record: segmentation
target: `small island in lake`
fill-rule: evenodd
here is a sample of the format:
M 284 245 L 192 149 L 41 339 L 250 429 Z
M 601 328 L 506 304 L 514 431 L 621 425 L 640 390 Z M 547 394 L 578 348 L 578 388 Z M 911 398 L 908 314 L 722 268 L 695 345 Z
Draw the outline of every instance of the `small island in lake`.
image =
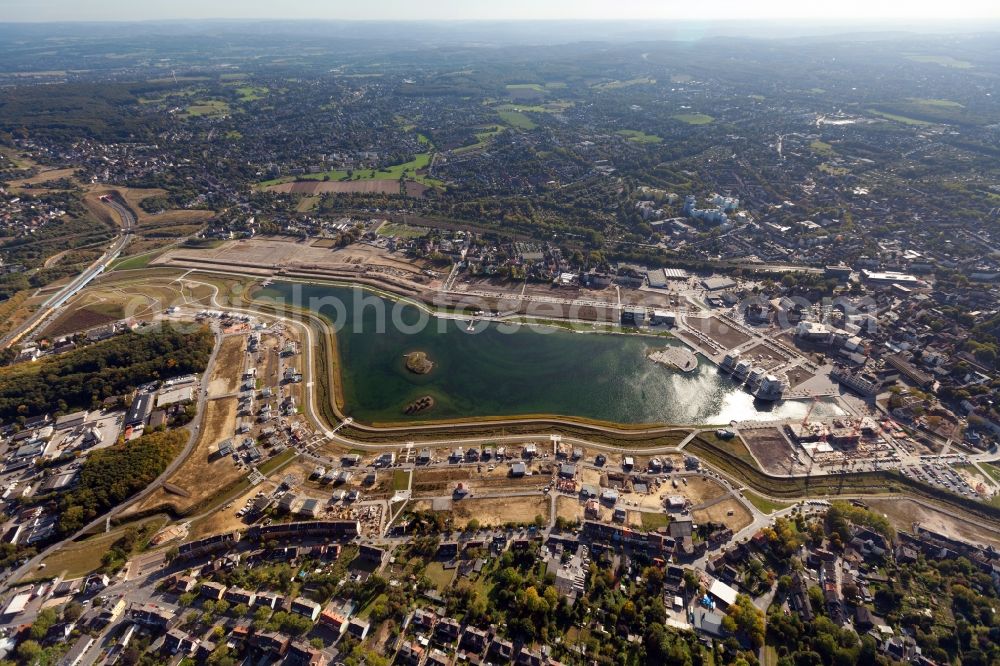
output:
M 425 352 L 420 351 L 416 351 L 404 355 L 406 368 L 411 372 L 416 374 L 423 375 L 430 373 L 435 364 L 430 360 Z
M 432 396 L 426 395 L 428 396 L 423 396 L 415 400 L 407 405 L 404 410 L 404 414 L 410 415 L 430 409 L 434 406 L 435 402 Z

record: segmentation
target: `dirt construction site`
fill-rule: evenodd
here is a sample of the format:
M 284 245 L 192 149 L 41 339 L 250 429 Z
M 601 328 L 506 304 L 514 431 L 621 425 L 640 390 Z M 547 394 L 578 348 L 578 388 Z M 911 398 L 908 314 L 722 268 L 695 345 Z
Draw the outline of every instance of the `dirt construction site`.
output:
M 180 247 L 167 251 L 152 261 L 149 265 L 208 270 L 234 270 L 263 277 L 276 276 L 355 279 L 362 282 L 366 278 L 387 282 L 409 290 L 437 289 L 441 286 L 444 276 L 427 270 L 422 263 L 410 261 L 402 255 L 377 246 L 361 243 L 345 248 L 331 248 L 321 239 L 298 240 L 287 238 L 258 238 L 223 242 L 218 247 L 204 248 Z
M 536 496 L 521 496 L 498 498 L 469 498 L 451 501 L 449 511 L 453 519 L 453 527 L 462 529 L 474 517 L 481 526 L 498 526 L 510 523 L 531 523 L 537 516 L 541 516 L 544 521 L 548 523 L 550 511 L 550 498 L 540 494 Z M 406 507 L 409 511 L 426 511 L 435 510 L 435 502 L 428 500 L 415 500 Z

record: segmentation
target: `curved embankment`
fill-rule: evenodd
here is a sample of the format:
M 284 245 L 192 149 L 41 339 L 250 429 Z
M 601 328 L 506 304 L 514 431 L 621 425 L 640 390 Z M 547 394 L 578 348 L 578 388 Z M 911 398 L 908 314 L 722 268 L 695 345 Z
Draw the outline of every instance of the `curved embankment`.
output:
M 889 495 L 898 494 L 916 498 L 930 504 L 971 516 L 990 524 L 1000 524 L 1000 507 L 951 493 L 939 488 L 921 483 L 894 471 L 878 471 L 791 478 L 771 476 L 726 451 L 703 436 L 696 436 L 686 445 L 685 450 L 755 491 L 776 499 L 799 500 L 828 496 Z
M 847 496 L 903 494 L 940 508 L 975 517 L 992 525 L 1000 525 L 1000 508 L 956 495 L 934 487 L 925 485 L 894 472 L 873 472 L 798 478 L 770 476 L 701 435 L 697 435 L 685 446 L 685 451 L 697 456 L 732 479 L 759 493 L 776 499 L 799 500 L 827 496 Z M 385 445 L 397 444 L 402 440 L 496 436 L 501 429 L 504 435 L 535 435 L 559 434 L 598 444 L 628 448 L 674 447 L 693 432 L 695 428 L 663 425 L 633 427 L 540 416 L 532 419 L 477 419 L 478 423 L 460 422 L 382 427 L 354 423 L 340 428 L 338 435 L 362 444 Z M 321 427 L 343 422 L 344 417 L 338 406 L 338 375 L 335 344 L 326 322 L 311 312 L 298 310 L 298 321 L 319 336 L 320 343 L 316 345 L 313 376 Z M 264 304 L 242 297 L 234 306 L 267 314 L 288 317 L 288 309 L 278 312 Z M 233 279 L 231 275 L 208 273 L 209 278 Z

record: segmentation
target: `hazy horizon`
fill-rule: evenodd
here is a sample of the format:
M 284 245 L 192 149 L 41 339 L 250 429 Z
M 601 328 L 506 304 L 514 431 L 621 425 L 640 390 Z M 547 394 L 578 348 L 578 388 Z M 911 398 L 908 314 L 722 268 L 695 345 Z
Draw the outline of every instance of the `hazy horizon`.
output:
M 838 21 L 850 23 L 897 21 L 905 23 L 940 20 L 950 22 L 983 19 L 1000 19 L 1000 4 L 983 0 L 955 0 L 949 3 L 914 0 L 903 6 L 892 0 L 845 0 L 835 3 L 803 3 L 796 0 L 766 0 L 750 3 L 737 0 L 709 0 L 697 4 L 651 0 L 620 0 L 613 2 L 598 0 L 509 0 L 503 4 L 476 0 L 439 0 L 418 4 L 401 0 L 385 0 L 372 4 L 312 2 L 280 5 L 262 0 L 226 0 L 210 3 L 182 0 L 135 3 L 128 0 L 106 0 L 98 5 L 71 0 L 19 0 L 1 3 L 5 10 L 4 22 L 73 22 L 206 20 L 333 20 L 356 21 L 740 21 Z

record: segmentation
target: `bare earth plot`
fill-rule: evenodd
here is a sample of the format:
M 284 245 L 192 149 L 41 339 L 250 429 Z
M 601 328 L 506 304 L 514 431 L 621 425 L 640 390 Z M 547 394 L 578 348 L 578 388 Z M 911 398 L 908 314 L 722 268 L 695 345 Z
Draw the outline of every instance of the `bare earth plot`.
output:
M 213 372 L 208 385 L 208 394 L 209 398 L 221 396 L 235 392 L 238 387 L 242 370 L 242 362 L 246 338 L 240 334 L 223 338 L 213 368 Z
M 183 511 L 210 497 L 220 489 L 242 477 L 244 473 L 236 467 L 231 458 L 209 459 L 215 444 L 231 437 L 235 429 L 237 409 L 237 398 L 231 397 L 207 402 L 202 429 L 193 452 L 166 482 L 190 494 L 186 497 L 159 488 L 143 501 L 135 510 L 142 511 L 163 504 L 173 504 L 178 510 Z
M 124 313 L 123 309 L 120 315 L 106 308 L 81 306 L 64 310 L 51 325 L 46 328 L 44 334 L 47 336 L 56 337 L 87 330 L 108 324 L 118 320 Z
M 793 459 L 797 459 L 793 448 L 779 430 L 773 427 L 764 428 L 741 428 L 740 433 L 748 447 L 765 471 L 774 474 L 788 473 L 793 463 Z
M 159 281 L 136 280 L 132 282 L 115 283 L 110 278 L 106 281 L 99 278 L 95 283 L 69 302 L 58 316 L 44 331 L 45 336 L 58 336 L 86 330 L 125 318 L 148 319 L 172 305 L 207 297 L 209 293 L 208 288 L 199 286 L 192 289 Z
M 691 328 L 697 330 L 725 348 L 730 349 L 738 346 L 751 339 L 748 335 L 715 317 L 687 317 L 686 324 Z
M 356 272 L 369 271 L 374 268 L 391 271 L 393 274 L 409 278 L 422 277 L 423 265 L 406 260 L 383 249 L 367 245 L 355 245 L 348 248 L 331 250 L 318 244 L 297 242 L 286 239 L 252 239 L 227 242 L 213 248 L 178 248 L 167 251 L 152 261 L 151 265 L 177 264 L 182 266 L 186 262 L 196 262 L 265 269 L 270 270 L 283 267 L 295 267 L 303 269 L 345 269 Z
M 711 522 L 722 524 L 736 532 L 750 524 L 752 520 L 752 515 L 748 509 L 734 497 L 716 503 L 704 509 L 692 511 L 692 518 L 696 524 Z M 730 510 L 733 515 L 729 515 Z
M 35 185 L 65 178 L 72 178 L 76 171 L 76 168 L 65 168 L 61 169 L 51 169 L 42 171 L 34 176 L 9 182 L 9 186 L 13 189 L 19 189 L 29 185 Z
M 895 498 L 891 499 L 865 499 L 866 504 L 873 510 L 884 514 L 898 530 L 911 531 L 915 522 L 926 528 L 953 538 L 978 543 L 982 545 L 1000 547 L 1000 535 L 997 531 L 979 526 L 925 507 L 911 500 Z
M 686 498 L 695 506 L 724 495 L 727 491 L 715 481 L 701 476 L 686 476 L 687 484 L 678 478 L 676 489 L 669 480 L 656 487 L 651 487 L 648 494 L 626 493 L 621 496 L 622 502 L 628 505 L 650 510 L 662 510 L 667 497 L 674 496 L 681 496 Z
M 543 496 L 536 497 L 522 497 L 479 499 L 467 499 L 454 502 L 452 511 L 455 527 L 463 527 L 473 518 L 477 519 L 481 525 L 502 525 L 509 522 L 520 523 L 530 523 L 539 515 L 548 520 L 550 504 L 549 499 Z
M 762 367 L 768 370 L 787 361 L 785 356 L 762 344 L 754 347 L 743 354 L 740 358 L 745 358 L 753 361 L 754 366 Z
M 799 366 L 795 366 L 785 371 L 785 374 L 788 380 L 789 388 L 794 388 L 813 378 L 814 374 Z
M 256 486 L 250 486 L 238 497 L 232 500 L 232 507 L 228 509 L 221 508 L 193 522 L 186 540 L 193 540 L 238 529 L 246 528 L 246 524 L 241 517 L 237 516 L 236 512 L 245 505 L 248 500 L 252 498 L 259 492 L 272 493 L 280 482 L 268 479 Z
M 569 521 L 582 521 L 584 518 L 584 505 L 577 497 L 558 496 L 556 506 L 557 516 Z

